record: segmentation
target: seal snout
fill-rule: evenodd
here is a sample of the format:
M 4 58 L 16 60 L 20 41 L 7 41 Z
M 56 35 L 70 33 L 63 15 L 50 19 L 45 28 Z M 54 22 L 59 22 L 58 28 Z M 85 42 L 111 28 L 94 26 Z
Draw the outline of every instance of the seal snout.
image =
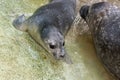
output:
M 89 6 L 87 5 L 83 5 L 85 6 L 82 6 L 79 12 L 81 17 L 84 19 L 86 19 L 87 14 L 88 16 Z
M 64 49 L 59 49 L 55 52 L 53 52 L 53 57 L 54 55 L 55 59 L 59 60 L 64 58 L 66 54 Z
M 61 49 L 60 58 L 64 58 L 66 53 L 65 54 L 65 49 L 63 48 Z
M 58 42 L 57 43 L 55 39 L 54 41 L 53 37 L 52 39 L 48 39 L 48 42 L 47 43 L 51 52 L 53 53 L 51 54 L 55 57 L 54 58 L 59 60 L 65 57 L 66 52 L 64 46 L 65 42 L 62 41 L 61 43 L 61 40 L 57 39 Z
M 60 54 L 60 57 L 63 58 L 64 58 L 65 54 Z

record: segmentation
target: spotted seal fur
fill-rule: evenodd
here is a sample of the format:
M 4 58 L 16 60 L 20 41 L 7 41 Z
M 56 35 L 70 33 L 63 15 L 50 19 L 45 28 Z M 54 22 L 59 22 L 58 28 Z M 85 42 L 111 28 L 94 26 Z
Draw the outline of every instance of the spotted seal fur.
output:
M 108 2 L 101 2 L 97 3 L 92 4 L 94 5 L 88 6 L 90 5 L 85 5 L 81 7 L 80 12 L 81 17 L 85 20 L 89 27 L 92 34 L 92 35 L 94 42 L 98 57 L 101 59 L 105 66 L 108 71 L 109 71 L 120 80 L 120 8 L 115 5 L 112 4 Z
M 37 9 L 32 16 L 31 16 L 27 19 L 26 20 L 24 15 L 22 15 L 20 16 L 13 21 L 13 26 L 17 29 L 26 32 L 28 32 L 33 39 L 41 45 L 50 53 L 56 58 L 54 59 L 60 60 L 66 57 L 67 53 L 64 47 L 65 43 L 65 41 L 64 39 L 72 24 L 75 18 L 76 1 L 77 0 L 52 0 L 51 2 Z

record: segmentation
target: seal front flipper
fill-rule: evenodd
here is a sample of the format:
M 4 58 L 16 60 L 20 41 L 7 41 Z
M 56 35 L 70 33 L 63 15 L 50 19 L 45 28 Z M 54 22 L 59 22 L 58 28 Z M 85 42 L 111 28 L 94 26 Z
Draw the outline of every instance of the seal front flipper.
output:
M 25 24 L 25 18 L 24 14 L 20 16 L 15 19 L 12 24 L 15 28 L 21 31 L 27 31 L 27 26 Z

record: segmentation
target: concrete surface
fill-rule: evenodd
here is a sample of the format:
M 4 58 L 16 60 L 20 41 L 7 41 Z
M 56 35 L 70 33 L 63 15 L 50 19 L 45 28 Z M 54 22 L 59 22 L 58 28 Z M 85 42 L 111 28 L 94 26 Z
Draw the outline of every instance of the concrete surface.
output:
M 98 59 L 95 53 L 95 49 L 94 48 L 92 39 L 89 33 L 81 34 L 77 33 L 76 29 L 78 29 L 74 26 L 68 34 L 66 38 L 66 48 L 73 62 L 73 64 L 67 64 L 61 61 L 56 61 L 42 48 L 35 42 L 32 40 L 28 34 L 17 30 L 12 26 L 12 22 L 15 17 L 24 13 L 24 14 L 28 16 L 32 14 L 37 8 L 46 3 L 47 3 L 47 0 L 0 0 L 0 80 L 112 80 L 112 78 L 109 74 L 104 68 L 103 66 Z M 79 25 L 81 30 L 80 31 L 84 30 L 85 29 L 81 27 L 87 26 L 82 21 Z M 82 5 L 87 2 L 81 0 L 81 5 Z

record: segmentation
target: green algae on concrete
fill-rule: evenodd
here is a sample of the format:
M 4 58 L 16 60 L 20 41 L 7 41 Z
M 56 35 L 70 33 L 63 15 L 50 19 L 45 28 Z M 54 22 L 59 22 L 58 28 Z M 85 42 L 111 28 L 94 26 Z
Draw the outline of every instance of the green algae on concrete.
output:
M 29 35 L 28 34 L 17 30 L 12 26 L 12 22 L 15 17 L 19 15 L 24 14 L 28 16 L 32 14 L 37 8 L 46 3 L 47 3 L 47 0 L 1 0 L 0 3 L 0 80 L 110 80 L 108 73 L 106 72 L 101 64 L 97 58 L 95 54 L 93 43 L 90 36 L 86 35 L 80 36 L 75 36 L 71 35 L 72 31 L 70 31 L 66 39 L 66 47 L 67 51 L 71 57 L 72 61 L 73 59 L 73 64 L 67 64 L 61 61 L 56 61 L 41 47 L 31 39 Z

